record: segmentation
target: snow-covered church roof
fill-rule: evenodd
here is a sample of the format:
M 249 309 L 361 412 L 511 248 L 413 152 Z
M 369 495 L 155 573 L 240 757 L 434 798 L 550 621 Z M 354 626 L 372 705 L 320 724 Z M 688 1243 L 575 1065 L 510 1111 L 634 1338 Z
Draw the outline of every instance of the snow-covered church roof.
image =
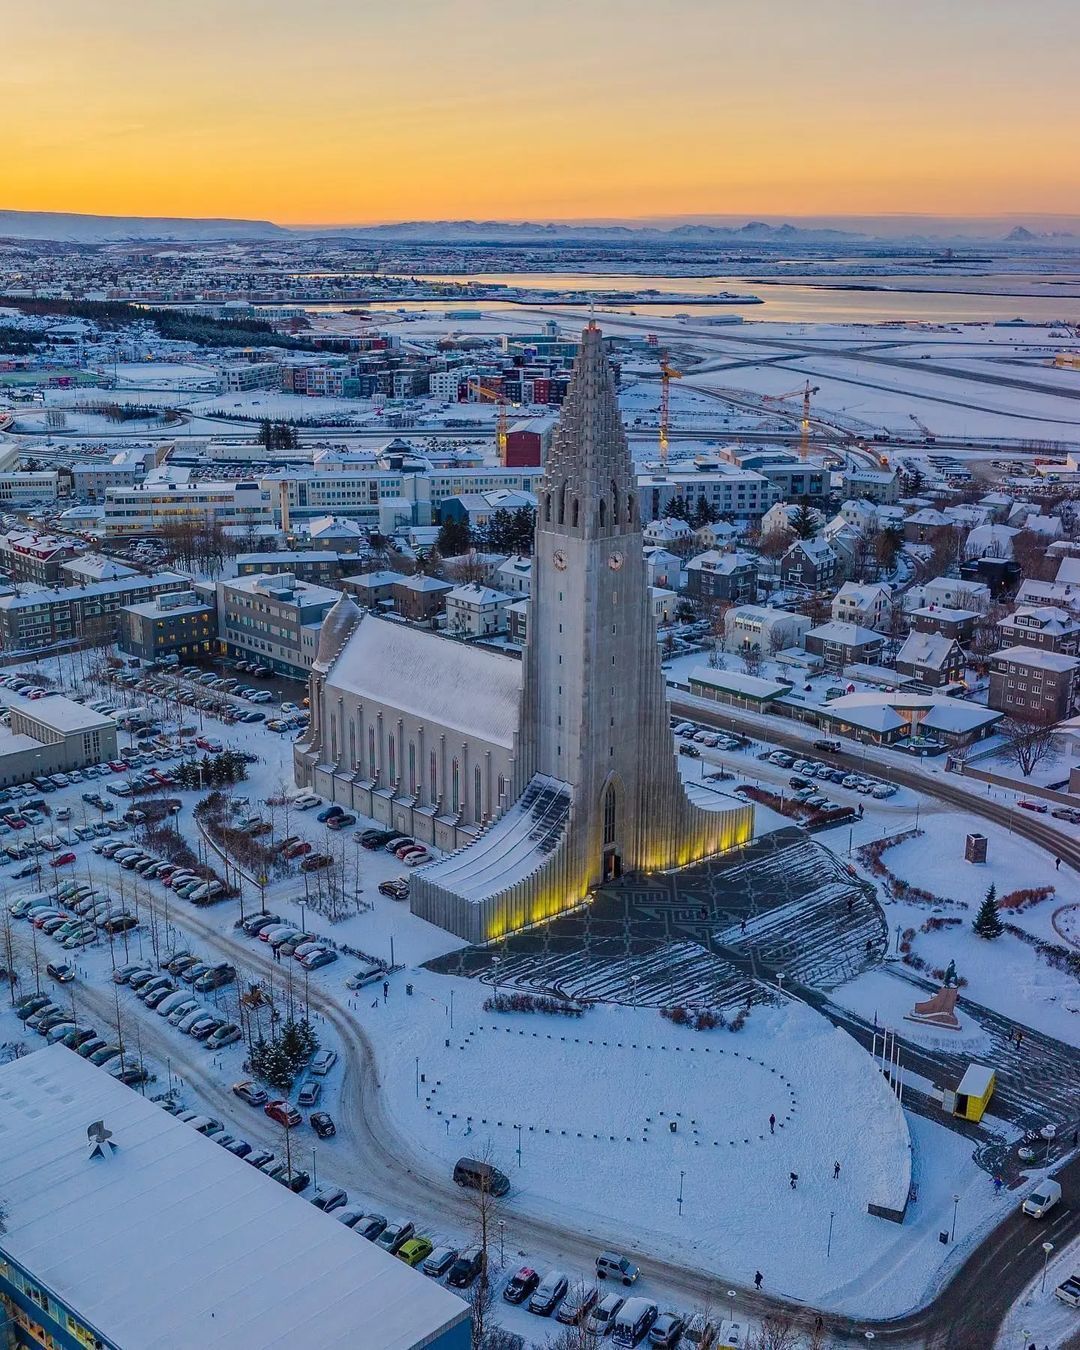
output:
M 511 748 L 517 731 L 523 666 L 515 657 L 445 638 L 431 632 L 362 612 L 352 605 L 361 618 L 330 665 L 325 687 L 385 705 L 474 739 Z M 338 605 L 327 615 L 320 641 L 319 656 L 321 660 L 327 631 Z

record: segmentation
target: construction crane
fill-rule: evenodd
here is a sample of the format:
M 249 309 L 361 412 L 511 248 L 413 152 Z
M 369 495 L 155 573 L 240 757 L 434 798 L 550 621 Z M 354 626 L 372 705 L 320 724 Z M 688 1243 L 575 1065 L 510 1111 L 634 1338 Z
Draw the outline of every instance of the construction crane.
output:
M 670 418 L 670 380 L 682 378 L 682 372 L 671 366 L 668 360 L 667 350 L 660 352 L 659 357 L 661 385 L 659 412 L 659 445 L 662 468 L 666 470 L 668 457 Z
M 770 404 L 784 402 L 797 397 L 802 397 L 802 415 L 800 423 L 800 458 L 804 461 L 808 458 L 809 450 L 811 397 L 819 392 L 819 386 L 811 386 L 808 379 L 804 386 L 779 395 L 767 395 L 762 398 L 762 404 Z
M 484 400 L 494 402 L 497 406 L 496 434 L 500 464 L 505 467 L 506 465 L 509 424 L 508 420 L 507 401 L 502 390 L 493 388 L 477 381 L 476 388 L 479 397 Z

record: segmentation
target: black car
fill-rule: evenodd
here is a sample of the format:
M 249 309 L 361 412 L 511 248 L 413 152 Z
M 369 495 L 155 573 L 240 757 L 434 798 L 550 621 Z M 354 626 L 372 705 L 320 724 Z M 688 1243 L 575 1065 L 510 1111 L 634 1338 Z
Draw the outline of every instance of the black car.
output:
M 700 750 L 694 745 L 685 742 L 681 742 L 678 748 L 679 753 L 690 758 L 700 758 Z
M 524 1265 L 516 1271 L 509 1281 L 503 1292 L 503 1299 L 512 1304 L 521 1304 L 536 1290 L 540 1283 L 540 1276 L 537 1271 Z
M 320 1138 L 328 1138 L 336 1135 L 336 1127 L 330 1115 L 322 1110 L 312 1114 L 309 1118 L 309 1122 Z
M 54 963 L 50 962 L 47 966 L 47 973 L 53 978 L 62 983 L 69 982 L 75 978 L 75 968 L 71 965 L 67 963 Z
M 363 831 L 358 837 L 360 842 L 363 847 L 370 850 L 378 849 L 397 836 L 397 831 L 391 831 L 371 829 Z
M 310 1184 L 311 1178 L 307 1172 L 302 1170 L 294 1170 L 290 1176 L 286 1167 L 280 1175 L 274 1173 L 274 1179 L 285 1185 L 295 1193 L 300 1193 Z
M 480 1274 L 484 1267 L 484 1255 L 482 1247 L 471 1247 L 460 1253 L 450 1269 L 447 1281 L 449 1285 L 459 1288 L 469 1287 Z

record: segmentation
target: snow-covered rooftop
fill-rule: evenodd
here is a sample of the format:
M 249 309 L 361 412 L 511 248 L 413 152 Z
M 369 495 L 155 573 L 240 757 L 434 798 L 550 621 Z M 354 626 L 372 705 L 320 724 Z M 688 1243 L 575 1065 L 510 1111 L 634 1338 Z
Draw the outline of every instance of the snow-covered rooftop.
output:
M 511 747 L 517 729 L 522 673 L 521 662 L 511 656 L 445 638 L 427 631 L 367 614 L 359 623 L 329 671 L 327 689 L 340 690 L 387 705 L 481 741 Z
M 5 701 L 13 712 L 46 727 L 65 734 L 84 731 L 98 731 L 114 726 L 113 719 L 96 712 L 72 700 L 59 696 L 31 700 L 5 691 Z
M 697 683 L 755 700 L 768 700 L 789 692 L 791 686 L 771 680 L 731 671 L 700 666 L 694 668 L 690 673 L 689 678 L 692 683 Z
M 995 662 L 999 660 L 1054 672 L 1065 672 L 1075 669 L 1080 663 L 1080 658 L 1031 646 L 1018 645 L 996 652 L 993 658 Z
M 365 1328 L 383 1350 L 412 1350 L 468 1318 L 468 1308 L 448 1291 L 356 1235 L 283 1187 L 59 1044 L 0 1066 L 0 1189 L 7 1212 L 3 1246 L 10 1256 L 114 1344 L 151 1350 L 191 1347 L 267 1350 L 280 1347 L 328 1350 L 365 1341 Z M 116 1146 L 111 1156 L 89 1158 L 87 1129 L 102 1121 Z

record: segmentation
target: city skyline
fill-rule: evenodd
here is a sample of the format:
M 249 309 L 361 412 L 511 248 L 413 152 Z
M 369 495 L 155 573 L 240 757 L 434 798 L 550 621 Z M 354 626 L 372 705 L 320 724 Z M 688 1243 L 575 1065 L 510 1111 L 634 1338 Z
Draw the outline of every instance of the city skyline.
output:
M 449 5 L 419 0 L 392 8 L 318 0 L 301 10 L 278 0 L 241 0 L 224 11 L 204 0 L 183 7 L 119 0 L 99 12 L 70 0 L 58 0 L 46 13 L 30 10 L 21 17 L 17 55 L 0 75 L 9 128 L 3 205 L 33 211 L 266 218 L 285 224 L 364 223 L 419 218 L 583 219 L 735 215 L 1072 213 L 1080 211 L 1080 182 L 1068 102 L 1080 15 L 1066 0 L 1040 0 L 1033 13 L 1010 5 L 957 0 L 945 10 L 921 0 L 897 10 L 820 0 L 811 22 L 784 0 L 680 0 L 665 9 L 634 1 L 594 0 L 585 7 L 554 0 L 537 12 L 468 0 Z

